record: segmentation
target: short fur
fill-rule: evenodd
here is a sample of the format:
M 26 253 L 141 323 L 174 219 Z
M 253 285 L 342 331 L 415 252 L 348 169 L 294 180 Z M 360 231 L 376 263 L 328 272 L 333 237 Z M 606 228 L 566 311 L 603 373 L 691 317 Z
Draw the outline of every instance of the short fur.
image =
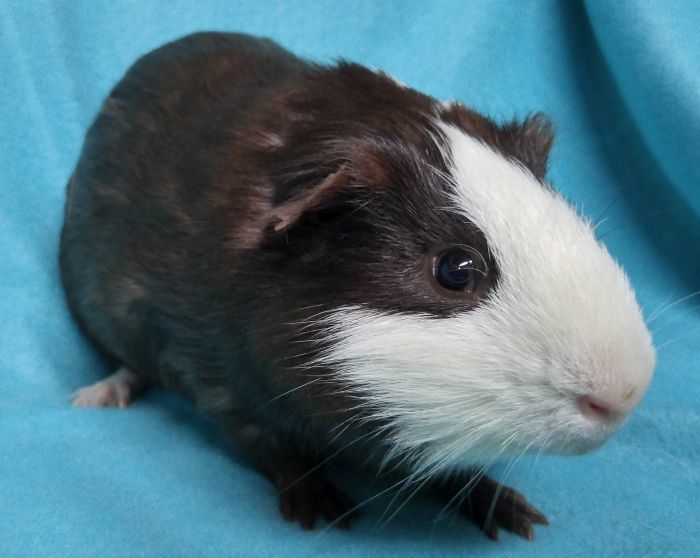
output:
M 624 275 L 593 238 L 591 230 L 543 181 L 552 140 L 551 127 L 541 115 L 502 126 L 457 103 L 444 104 L 397 83 L 388 76 L 347 62 L 322 67 L 301 60 L 270 41 L 236 34 L 198 33 L 162 47 L 139 59 L 110 94 L 89 131 L 70 183 L 61 246 L 61 271 L 68 302 L 82 328 L 106 354 L 145 381 L 165 384 L 187 395 L 281 490 L 282 514 L 310 526 L 317 514 L 339 520 L 349 506 L 321 477 L 309 473 L 334 454 L 372 469 L 387 465 L 404 472 L 426 471 L 444 480 L 457 469 L 452 495 L 469 483 L 482 500 L 490 493 L 497 503 L 495 516 L 474 504 L 466 512 L 492 536 L 497 524 L 531 537 L 531 523 L 545 519 L 516 493 L 500 494 L 478 477 L 464 477 L 469 466 L 517 449 L 583 450 L 600 443 L 614 424 L 592 424 L 575 412 L 575 398 L 584 392 L 635 390 L 629 407 L 641 397 L 654 364 L 650 340 Z M 467 245 L 483 258 L 488 272 L 474 293 L 447 292 L 432 277 L 433 257 L 453 245 Z M 595 269 L 581 268 L 584 257 Z

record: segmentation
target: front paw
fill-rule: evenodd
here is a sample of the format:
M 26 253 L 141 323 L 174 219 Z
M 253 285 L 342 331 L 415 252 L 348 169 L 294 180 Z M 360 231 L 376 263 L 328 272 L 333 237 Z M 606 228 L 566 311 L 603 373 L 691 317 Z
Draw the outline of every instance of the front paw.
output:
M 280 513 L 287 521 L 298 521 L 304 529 L 309 530 L 314 528 L 317 518 L 321 517 L 329 524 L 343 529 L 348 528 L 354 506 L 353 502 L 331 484 L 320 474 L 312 473 L 302 477 L 292 478 L 286 475 L 277 480 Z
M 523 537 L 529 540 L 533 539 L 533 524 L 549 525 L 546 517 L 526 500 L 520 493 L 511 488 L 501 485 L 487 476 L 482 476 L 474 485 L 461 505 L 461 511 L 471 519 L 491 540 L 497 540 L 499 527 Z

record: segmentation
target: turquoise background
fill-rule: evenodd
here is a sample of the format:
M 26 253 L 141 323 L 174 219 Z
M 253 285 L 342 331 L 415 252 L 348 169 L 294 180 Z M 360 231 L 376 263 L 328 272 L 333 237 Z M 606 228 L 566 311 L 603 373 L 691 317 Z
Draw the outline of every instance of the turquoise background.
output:
M 576 1 L 231 2 L 222 0 L 182 1 L 0 1 L 0 502 L 0 556 L 53 556 L 697 556 L 700 551 L 700 298 L 689 296 L 700 290 L 700 5 L 697 1 Z M 549 528 L 538 527 L 534 543 L 503 534 L 498 544 L 487 540 L 462 519 L 433 522 L 440 506 L 413 501 L 386 525 L 380 518 L 392 498 L 373 500 L 350 531 L 324 530 L 308 533 L 280 519 L 272 487 L 225 447 L 214 430 L 177 397 L 155 389 L 127 411 L 70 408 L 69 393 L 109 372 L 71 322 L 61 295 L 56 260 L 65 184 L 80 151 L 83 135 L 104 96 L 136 57 L 166 41 L 202 29 L 234 30 L 269 36 L 299 54 L 324 62 L 343 57 L 386 70 L 403 82 L 439 98 L 456 98 L 499 119 L 542 109 L 552 116 L 558 132 L 549 175 L 555 185 L 586 215 L 602 221 L 596 230 L 631 276 L 659 349 L 659 364 L 649 393 L 621 432 L 596 453 L 576 458 L 543 456 L 497 467 L 494 473 L 521 490 L 551 519 Z M 358 487 L 354 498 L 370 497 L 372 487 Z

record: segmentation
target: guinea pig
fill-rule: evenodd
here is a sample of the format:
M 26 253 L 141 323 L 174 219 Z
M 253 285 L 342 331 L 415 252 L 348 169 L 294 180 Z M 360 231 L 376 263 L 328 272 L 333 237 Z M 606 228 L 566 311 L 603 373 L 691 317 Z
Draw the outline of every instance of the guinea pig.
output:
M 282 516 L 311 529 L 319 518 L 343 527 L 356 506 L 329 481 L 325 466 L 331 459 L 372 472 L 388 471 L 453 503 L 493 539 L 500 527 L 531 539 L 534 525 L 547 519 L 518 493 L 483 475 L 483 467 L 497 459 L 532 452 L 577 454 L 594 449 L 624 422 L 647 388 L 656 361 L 652 341 L 626 275 L 595 237 L 592 228 L 544 179 L 553 136 L 548 120 L 541 115 L 499 124 L 457 102 L 441 102 L 398 83 L 384 73 L 346 62 L 325 66 L 304 61 L 269 40 L 239 34 L 198 33 L 168 44 L 140 58 L 109 94 L 88 133 L 77 165 L 69 181 L 60 252 L 62 281 L 70 309 L 83 330 L 114 363 L 117 373 L 74 394 L 75 405 L 124 407 L 148 385 L 161 384 L 186 395 L 277 488 Z

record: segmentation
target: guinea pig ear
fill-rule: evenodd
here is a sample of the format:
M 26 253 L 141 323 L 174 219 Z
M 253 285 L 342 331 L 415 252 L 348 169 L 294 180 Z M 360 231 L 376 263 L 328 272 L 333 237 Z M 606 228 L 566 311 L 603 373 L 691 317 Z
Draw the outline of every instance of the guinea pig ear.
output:
M 513 156 L 527 167 L 535 177 L 543 179 L 546 173 L 549 155 L 554 139 L 553 127 L 549 118 L 544 113 L 537 113 L 530 116 L 523 121 L 513 121 L 501 127 L 501 131 L 504 136 L 510 139 L 510 150 Z
M 285 201 L 273 208 L 271 216 L 271 222 L 276 232 L 286 230 L 296 223 L 301 216 L 308 210 L 320 205 L 334 193 L 348 185 L 351 181 L 351 175 L 346 165 L 342 165 L 339 170 L 330 174 L 318 184 L 305 189 L 300 193 Z

